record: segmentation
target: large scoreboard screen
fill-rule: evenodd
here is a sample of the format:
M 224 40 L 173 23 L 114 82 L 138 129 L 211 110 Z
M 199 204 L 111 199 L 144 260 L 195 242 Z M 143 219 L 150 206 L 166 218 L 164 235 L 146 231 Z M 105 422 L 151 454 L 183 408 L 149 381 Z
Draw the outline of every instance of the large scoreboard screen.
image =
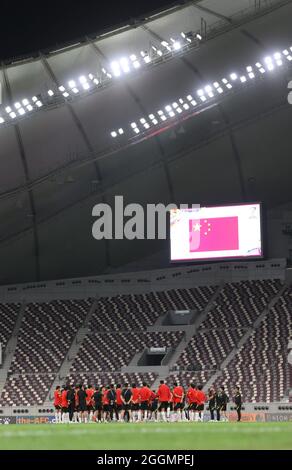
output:
M 205 207 L 198 207 L 186 209 L 172 209 L 170 212 L 170 255 L 171 261 L 188 261 L 222 259 L 240 258 L 244 259 L 249 258 L 259 258 L 263 256 L 262 240 L 261 213 L 261 206 L 258 202 L 253 204 L 244 204 L 227 206 Z

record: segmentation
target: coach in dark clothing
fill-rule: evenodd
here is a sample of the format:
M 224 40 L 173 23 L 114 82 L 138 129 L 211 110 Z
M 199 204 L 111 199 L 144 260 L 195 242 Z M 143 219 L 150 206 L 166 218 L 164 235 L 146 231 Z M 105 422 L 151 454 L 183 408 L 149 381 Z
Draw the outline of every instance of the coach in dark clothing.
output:
M 69 420 L 72 421 L 73 419 L 75 408 L 75 394 L 74 390 L 70 385 L 68 388 L 67 396 L 68 404 Z
M 214 412 L 216 408 L 216 393 L 214 387 L 210 388 L 208 394 L 209 408 L 211 417 L 211 421 L 214 421 Z
M 237 421 L 240 422 L 241 420 L 241 414 L 242 402 L 242 398 L 239 387 L 236 387 L 235 390 L 234 403 L 235 401 L 236 409 L 238 417 Z
M 82 385 L 81 385 L 79 390 L 78 393 L 79 409 L 81 413 L 87 412 L 86 397 L 87 397 L 85 389 L 86 388 Z

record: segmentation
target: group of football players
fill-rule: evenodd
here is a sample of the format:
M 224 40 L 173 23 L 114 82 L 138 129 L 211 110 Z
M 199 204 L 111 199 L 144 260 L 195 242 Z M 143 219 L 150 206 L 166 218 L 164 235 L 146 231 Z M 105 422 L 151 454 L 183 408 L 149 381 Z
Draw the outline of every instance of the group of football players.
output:
M 205 405 L 208 402 L 211 417 L 211 421 L 227 420 L 226 411 L 228 398 L 223 386 L 217 391 L 213 388 L 209 389 L 208 396 L 204 393 L 202 386 L 191 383 L 186 391 L 179 383 L 174 383 L 171 389 L 162 379 L 157 391 L 151 390 L 147 384 L 143 383 L 142 387 L 137 387 L 135 383 L 130 386 L 126 383 L 123 387 L 119 384 L 115 385 L 93 387 L 90 385 L 86 386 L 82 384 L 74 387 L 70 385 L 62 387 L 57 386 L 54 395 L 55 417 L 56 423 L 68 423 L 107 422 L 114 421 L 118 422 L 175 421 L 203 421 Z

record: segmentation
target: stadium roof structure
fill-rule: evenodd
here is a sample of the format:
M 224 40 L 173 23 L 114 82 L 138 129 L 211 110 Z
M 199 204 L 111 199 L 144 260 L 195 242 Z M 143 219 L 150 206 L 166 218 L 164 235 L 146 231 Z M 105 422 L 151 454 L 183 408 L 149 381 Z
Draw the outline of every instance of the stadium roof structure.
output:
M 159 251 L 166 245 L 160 241 L 95 241 L 91 234 L 93 206 L 99 202 L 113 203 L 114 195 L 123 195 L 126 203 L 196 203 L 207 204 L 259 200 L 271 207 L 291 201 L 292 145 L 291 135 L 292 107 L 288 103 L 288 83 L 292 78 L 292 0 L 194 0 L 171 6 L 167 9 L 107 32 L 86 38 L 57 50 L 50 50 L 3 64 L 0 73 L 2 100 L 0 107 L 0 279 L 2 283 L 92 275 L 110 270 Z

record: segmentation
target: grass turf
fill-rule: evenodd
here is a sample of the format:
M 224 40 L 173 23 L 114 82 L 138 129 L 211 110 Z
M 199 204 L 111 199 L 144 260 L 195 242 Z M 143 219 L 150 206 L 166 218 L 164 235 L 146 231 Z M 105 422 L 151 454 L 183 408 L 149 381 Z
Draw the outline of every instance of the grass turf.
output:
M 114 423 L 110 424 L 58 424 L 4 425 L 0 426 L 0 450 L 7 450 L 39 449 L 48 450 L 75 449 L 96 450 L 131 450 L 135 449 L 144 450 L 168 450 L 233 449 L 292 449 L 292 423 L 173 423 L 121 424 Z

